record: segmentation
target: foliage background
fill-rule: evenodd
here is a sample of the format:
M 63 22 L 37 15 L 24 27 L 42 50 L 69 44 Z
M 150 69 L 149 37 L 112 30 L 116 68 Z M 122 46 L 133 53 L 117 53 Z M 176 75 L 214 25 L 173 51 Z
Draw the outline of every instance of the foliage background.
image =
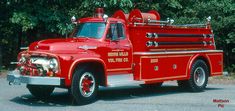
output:
M 31 43 L 38 40 L 49 38 L 61 37 L 62 38 L 66 36 L 71 31 L 73 27 L 70 22 L 70 18 L 74 15 L 78 18 L 85 17 L 93 15 L 93 11 L 98 7 L 102 7 L 105 9 L 105 13 L 111 16 L 116 10 L 121 9 L 127 13 L 131 10 L 137 8 L 141 9 L 141 11 L 145 12 L 151 9 L 157 10 L 161 15 L 161 19 L 165 19 L 168 17 L 174 19 L 176 24 L 189 23 L 203 23 L 206 17 L 211 16 L 212 18 L 212 25 L 217 45 L 217 49 L 221 49 L 224 50 L 224 60 L 227 71 L 235 71 L 235 52 L 231 52 L 235 47 L 235 0 L 0 0 L 0 51 L 0 58 L 2 55 L 2 64 L 5 68 L 9 68 L 12 65 L 8 64 L 12 61 L 16 61 L 16 57 L 20 47 L 27 46 Z M 1 69 L 1 62 L 0 67 Z

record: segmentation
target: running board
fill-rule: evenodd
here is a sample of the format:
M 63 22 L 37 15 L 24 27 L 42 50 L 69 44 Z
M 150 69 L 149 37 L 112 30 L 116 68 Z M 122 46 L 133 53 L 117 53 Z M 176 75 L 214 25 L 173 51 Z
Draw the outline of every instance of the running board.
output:
M 144 84 L 144 81 L 138 81 L 134 80 L 133 75 L 134 74 L 121 74 L 117 75 L 111 75 L 107 76 L 107 81 L 108 87 L 119 87 L 124 86 L 135 85 Z

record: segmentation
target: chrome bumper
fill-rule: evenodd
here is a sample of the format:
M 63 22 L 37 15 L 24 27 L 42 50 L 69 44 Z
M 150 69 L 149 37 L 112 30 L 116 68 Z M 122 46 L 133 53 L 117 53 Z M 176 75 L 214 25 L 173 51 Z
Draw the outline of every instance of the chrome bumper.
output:
M 19 71 L 16 70 L 14 71 L 9 72 L 8 76 L 7 74 L 7 81 L 9 81 L 9 84 L 12 85 L 12 84 L 16 85 L 20 85 L 22 83 L 34 85 L 46 85 L 61 86 L 64 84 L 64 78 L 56 77 L 48 77 L 32 76 L 26 76 L 20 75 Z

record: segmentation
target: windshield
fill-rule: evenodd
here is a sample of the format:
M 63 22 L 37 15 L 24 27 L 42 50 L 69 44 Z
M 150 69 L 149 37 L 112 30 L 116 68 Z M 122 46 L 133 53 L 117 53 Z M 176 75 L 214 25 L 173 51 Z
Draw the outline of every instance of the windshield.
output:
M 89 23 L 83 23 L 78 25 L 77 29 L 77 33 L 76 31 L 75 36 L 79 38 L 80 37 L 96 38 L 97 38 L 97 39 L 102 37 L 104 33 L 105 29 L 105 23 L 87 22 Z

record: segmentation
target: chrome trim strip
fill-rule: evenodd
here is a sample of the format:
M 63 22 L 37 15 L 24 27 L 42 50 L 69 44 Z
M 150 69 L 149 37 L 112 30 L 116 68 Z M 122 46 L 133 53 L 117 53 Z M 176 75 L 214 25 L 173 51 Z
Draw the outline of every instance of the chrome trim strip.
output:
M 196 50 L 194 51 L 167 51 L 153 52 L 134 52 L 133 55 L 147 55 L 162 54 L 182 54 L 197 53 L 203 53 L 212 52 L 216 53 L 219 52 L 223 52 L 223 50 Z
M 108 75 L 107 77 L 107 81 L 108 87 L 118 87 L 122 86 L 135 85 L 144 84 L 144 81 L 138 81 L 134 80 L 133 75 L 134 74 L 120 74 L 116 75 Z
M 162 33 L 158 33 L 158 37 L 210 37 L 211 34 L 174 34 Z
M 30 48 L 28 47 L 20 47 L 21 50 L 28 50 Z
M 19 64 L 21 62 L 10 62 L 10 64 L 14 65 L 15 64 Z
M 47 85 L 60 86 L 64 83 L 61 81 L 64 81 L 64 78 L 56 77 L 47 77 L 31 76 L 23 76 L 19 74 L 19 71 L 11 71 L 7 76 L 7 82 L 8 80 L 10 84 L 19 85 L 22 83 L 34 85 Z
M 204 45 L 203 41 L 201 42 L 158 42 L 158 45 Z
M 107 71 L 117 71 L 128 70 L 132 70 L 132 68 L 116 68 L 114 69 L 107 69 Z

